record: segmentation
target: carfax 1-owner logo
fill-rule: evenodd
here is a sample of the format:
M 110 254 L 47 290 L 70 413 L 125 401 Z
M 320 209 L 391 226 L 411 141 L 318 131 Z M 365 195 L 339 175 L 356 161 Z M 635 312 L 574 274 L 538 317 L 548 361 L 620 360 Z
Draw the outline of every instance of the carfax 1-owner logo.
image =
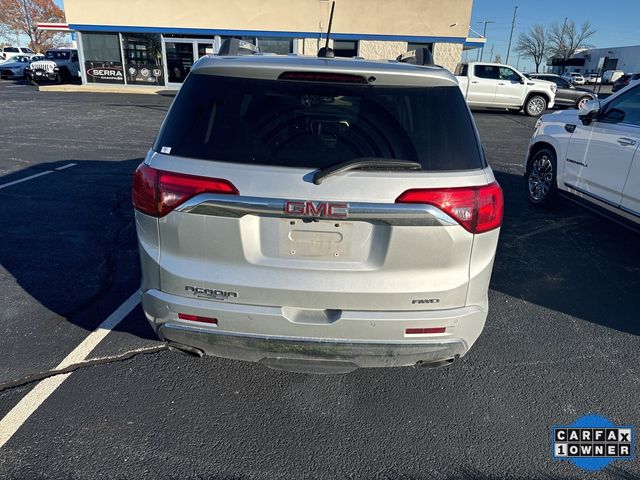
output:
M 603 469 L 613 461 L 626 460 L 634 460 L 634 426 L 620 426 L 616 425 L 604 417 L 595 415 L 588 415 L 577 419 L 572 424 L 564 426 L 552 426 L 552 454 L 554 460 L 568 460 L 583 470 L 595 471 Z

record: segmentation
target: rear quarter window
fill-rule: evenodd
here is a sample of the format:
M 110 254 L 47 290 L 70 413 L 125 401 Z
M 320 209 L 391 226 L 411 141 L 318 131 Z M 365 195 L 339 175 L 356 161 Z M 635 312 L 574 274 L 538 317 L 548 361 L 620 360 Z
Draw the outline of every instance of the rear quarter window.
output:
M 182 87 L 169 112 L 154 146 L 155 151 L 170 151 L 172 155 L 226 162 L 308 168 L 321 168 L 358 157 L 379 157 L 419 161 L 425 171 L 482 169 L 484 163 L 472 119 L 458 86 L 408 88 L 281 80 L 264 80 L 224 77 L 191 73 Z
M 466 63 L 459 63 L 457 66 L 454 74 L 457 76 L 467 76 L 468 72 L 468 64 Z

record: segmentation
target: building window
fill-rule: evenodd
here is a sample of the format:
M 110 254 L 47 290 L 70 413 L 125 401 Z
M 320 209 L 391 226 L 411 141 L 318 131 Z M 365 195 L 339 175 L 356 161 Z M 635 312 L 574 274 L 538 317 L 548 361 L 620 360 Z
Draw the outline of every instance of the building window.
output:
M 293 39 L 289 38 L 267 37 L 257 37 L 257 46 L 260 50 L 260 52 L 280 54 L 288 54 L 293 52 Z
M 256 37 L 248 36 L 220 36 L 221 40 L 223 41 L 227 39 L 236 38 L 253 44 L 256 45 Z
M 124 73 L 121 54 L 119 38 L 117 33 L 83 33 L 81 38 L 84 56 L 84 65 L 86 80 L 89 83 L 113 83 L 124 84 Z
M 333 40 L 333 47 L 334 53 L 336 57 L 356 57 L 358 54 L 358 41 Z
M 420 48 L 427 48 L 433 55 L 433 43 L 432 43 L 431 43 L 409 42 L 408 44 L 407 51 L 411 51 L 416 50 Z
M 159 34 L 136 34 L 122 33 L 122 43 L 125 59 L 125 71 L 126 79 L 128 84 L 148 85 L 165 85 L 163 71 L 161 38 Z

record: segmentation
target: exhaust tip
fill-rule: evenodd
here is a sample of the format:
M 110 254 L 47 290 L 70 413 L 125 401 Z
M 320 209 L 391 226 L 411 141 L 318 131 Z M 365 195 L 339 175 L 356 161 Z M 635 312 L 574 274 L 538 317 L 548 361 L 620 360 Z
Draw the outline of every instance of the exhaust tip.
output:
M 200 358 L 204 355 L 204 351 L 199 348 L 177 343 L 173 342 L 167 342 L 168 349 L 174 352 L 180 353 L 187 356 L 193 357 Z
M 425 368 L 437 368 L 449 366 L 459 359 L 459 355 L 456 355 L 455 357 L 438 361 L 427 362 L 425 361 L 418 361 L 415 365 L 416 367 Z

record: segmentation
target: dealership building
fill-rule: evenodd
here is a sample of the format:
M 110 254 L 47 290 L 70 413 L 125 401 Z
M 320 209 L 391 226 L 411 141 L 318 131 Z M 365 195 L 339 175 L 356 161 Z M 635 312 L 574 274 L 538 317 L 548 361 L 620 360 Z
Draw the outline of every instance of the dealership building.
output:
M 596 48 L 587 49 L 580 51 L 564 62 L 559 59 L 551 59 L 552 72 L 561 72 L 563 66 L 566 71 L 584 73 L 597 73 L 599 64 L 602 63 L 602 71 L 613 70 L 618 70 L 628 73 L 633 73 L 640 72 L 640 45 L 631 46 Z
M 328 0 L 281 0 L 259 1 L 184 0 L 180 2 L 169 0 L 103 0 L 96 2 L 81 0 L 64 0 L 67 23 L 77 39 L 83 84 L 100 83 L 175 88 L 180 86 L 195 61 L 203 55 L 216 53 L 222 41 L 230 37 L 240 38 L 256 44 L 263 53 L 314 55 L 324 42 L 331 6 Z M 472 0 L 390 0 L 375 2 L 360 0 L 336 0 L 331 36 L 336 56 L 376 59 L 393 59 L 405 51 L 419 47 L 428 47 L 432 52 L 436 63 L 453 71 L 464 49 L 481 47 L 486 39 L 469 37 Z

